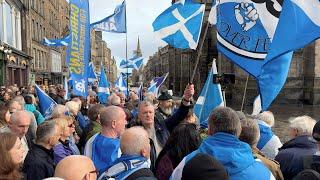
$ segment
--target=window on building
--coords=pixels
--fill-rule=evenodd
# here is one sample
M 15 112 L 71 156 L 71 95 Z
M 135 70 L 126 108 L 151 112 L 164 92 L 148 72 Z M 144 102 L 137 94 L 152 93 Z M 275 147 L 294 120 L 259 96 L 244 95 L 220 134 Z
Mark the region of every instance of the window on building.
M 32 33 L 32 38 L 34 41 L 35 37 L 35 22 L 33 18 L 32 21 L 32 31 L 31 29 Z
M 32 63 L 33 61 L 32 65 L 33 63 L 33 69 L 37 68 L 36 67 L 36 50 L 37 49 L 33 48 L 32 57 L 33 55 Z
M 39 30 L 38 32 L 39 28 L 39 23 L 37 21 L 36 26 L 36 38 L 35 36 L 36 41 L 39 41 Z
M 44 11 L 44 0 L 42 0 L 42 15 L 45 16 Z
M 4 12 L 6 27 L 5 25 L 6 30 L 5 28 L 6 35 L 5 33 L 6 38 L 6 42 L 11 45 L 13 46 L 14 45 L 13 42 L 13 25 L 12 12 L 13 14 L 11 6 L 5 1 L 4 4 Z

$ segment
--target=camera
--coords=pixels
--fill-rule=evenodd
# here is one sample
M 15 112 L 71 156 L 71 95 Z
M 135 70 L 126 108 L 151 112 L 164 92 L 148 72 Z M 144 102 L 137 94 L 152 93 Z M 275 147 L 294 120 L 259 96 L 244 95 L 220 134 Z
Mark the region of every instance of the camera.
M 225 86 L 231 84 L 235 84 L 235 74 L 229 73 L 223 73 L 221 74 L 213 74 L 213 83 L 216 84 L 221 84 L 221 86 Z

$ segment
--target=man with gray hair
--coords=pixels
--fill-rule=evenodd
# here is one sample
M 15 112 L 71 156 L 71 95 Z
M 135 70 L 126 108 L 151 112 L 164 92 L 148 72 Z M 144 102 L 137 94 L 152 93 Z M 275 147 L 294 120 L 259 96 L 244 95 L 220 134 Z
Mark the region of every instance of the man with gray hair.
M 45 178 L 52 177 L 54 174 L 54 169 L 55 167 L 53 159 L 53 148 L 58 142 L 61 135 L 61 130 L 59 126 L 53 121 L 46 121 L 41 124 L 38 127 L 36 134 L 37 135 L 36 142 L 28 153 L 23 166 L 23 171 L 27 180 L 41 180 Z
M 273 160 L 269 159 L 261 152 L 259 150 L 257 147 L 257 144 L 260 137 L 259 127 L 257 122 L 253 119 L 250 117 L 248 117 L 241 120 L 241 122 L 242 130 L 239 139 L 244 142 L 248 143 L 251 147 L 253 155 L 258 159 L 260 159 L 263 163 L 272 173 L 276 179 L 277 180 L 282 180 L 284 179 L 281 171 L 279 163 Z
M 254 117 L 256 118 L 259 126 L 260 132 L 260 138 L 257 145 L 257 148 L 270 159 L 274 159 L 276 155 L 277 155 L 279 151 L 278 149 L 282 147 L 282 144 L 278 136 L 276 136 L 273 132 L 271 128 L 274 126 L 274 116 L 272 112 L 268 111 L 265 111 Z
M 25 101 L 23 97 L 24 96 L 17 96 L 9 102 L 9 111 L 12 113 L 19 111 L 24 110 Z M 32 141 L 34 140 L 36 136 L 35 137 L 37 126 L 37 124 L 36 119 L 33 113 L 28 111 L 27 111 L 31 119 L 30 128 L 29 126 L 28 135 Z
M 120 141 L 120 145 L 122 153 L 121 157 L 114 161 L 110 167 L 101 175 L 99 179 L 106 179 L 110 178 L 117 179 L 134 179 L 141 178 L 156 179 L 150 169 L 150 161 L 148 160 L 150 157 L 150 149 L 149 138 L 148 134 L 144 128 L 140 127 L 133 127 L 126 130 L 121 136 Z
M 317 142 L 313 139 L 312 134 L 313 128 L 316 123 L 315 120 L 308 116 L 299 116 L 290 121 L 289 128 L 289 137 L 292 139 L 282 145 L 284 146 L 279 149 L 279 153 L 274 159 L 280 163 L 281 170 L 285 179 L 291 179 L 295 176 L 301 171 L 303 170 L 303 157 L 306 156 L 315 154 L 317 150 Z
M 155 165 L 156 159 L 164 146 L 170 134 L 176 126 L 186 118 L 189 112 L 190 104 L 191 99 L 194 93 L 194 85 L 189 83 L 185 89 L 182 102 L 179 108 L 173 115 L 166 119 L 161 121 L 155 117 L 155 107 L 153 103 L 149 101 L 143 101 L 139 103 L 138 110 L 138 119 L 135 125 L 143 126 L 147 131 L 149 135 L 151 147 L 151 169 L 155 171 Z
M 25 155 L 24 153 L 24 158 L 25 158 L 28 152 L 31 147 L 31 143 L 32 141 L 30 137 L 26 135 L 28 131 L 31 121 L 30 116 L 29 116 L 27 111 L 17 111 L 12 114 L 8 123 L 8 126 L 4 128 L 2 128 L 0 133 L 5 132 L 11 132 L 16 135 L 20 138 L 22 145 L 23 150 L 24 148 Z
M 105 172 L 106 168 L 110 166 L 113 161 L 117 159 L 121 155 L 120 146 L 120 142 L 119 137 L 124 131 L 127 123 L 126 119 L 126 115 L 124 111 L 121 107 L 113 106 L 109 106 L 104 108 L 100 111 L 100 121 L 102 128 L 101 132 L 91 137 L 87 142 L 85 147 L 84 154 L 92 159 L 96 168 L 101 172 Z
M 230 108 L 226 107 L 217 107 L 211 114 L 208 121 L 208 138 L 205 139 L 197 150 L 190 154 L 185 157 L 176 168 L 172 174 L 171 179 L 181 179 L 183 170 L 186 163 L 192 159 L 199 153 L 204 153 L 209 155 L 218 160 L 226 169 L 231 179 L 254 179 L 265 180 L 274 179 L 274 177 L 270 171 L 262 164 L 260 160 L 255 159 L 248 144 L 241 141 L 238 138 L 241 132 L 241 125 L 240 120 L 238 116 L 235 111 Z

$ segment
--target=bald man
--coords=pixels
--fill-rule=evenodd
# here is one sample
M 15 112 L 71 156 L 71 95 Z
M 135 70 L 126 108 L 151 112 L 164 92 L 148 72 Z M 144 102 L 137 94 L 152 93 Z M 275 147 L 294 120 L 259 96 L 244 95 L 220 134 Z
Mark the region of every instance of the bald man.
M 65 180 L 96 180 L 97 176 L 97 173 L 94 165 L 91 159 L 85 156 L 79 155 L 72 155 L 65 158 L 58 163 L 56 167 L 54 176 L 57 177 L 61 178 Z
M 149 136 L 146 130 L 142 127 L 133 127 L 126 130 L 121 136 L 120 141 L 120 145 L 122 153 L 121 157 L 114 161 L 110 167 L 100 176 L 99 180 L 107 177 L 117 179 L 122 179 L 131 180 L 139 178 L 148 179 L 156 179 L 150 169 L 150 149 Z M 124 163 L 127 166 L 123 166 Z
M 119 137 L 124 131 L 127 123 L 126 119 L 126 115 L 123 109 L 119 107 L 115 106 L 109 106 L 100 111 L 100 121 L 102 128 L 101 132 L 97 134 L 90 138 L 86 144 L 84 154 L 92 159 L 96 168 L 102 172 L 106 171 L 106 168 L 110 166 L 113 161 L 117 159 L 121 155 L 120 146 L 120 141 Z

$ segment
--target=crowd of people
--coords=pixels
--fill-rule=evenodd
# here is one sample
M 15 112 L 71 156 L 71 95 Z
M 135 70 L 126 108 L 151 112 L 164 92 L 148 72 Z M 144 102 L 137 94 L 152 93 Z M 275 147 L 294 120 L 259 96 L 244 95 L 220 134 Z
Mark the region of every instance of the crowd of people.
M 193 111 L 193 104 L 194 86 L 190 83 L 185 89 L 181 100 L 174 100 L 169 91 L 163 91 L 158 98 L 152 94 L 145 92 L 143 99 L 139 98 L 137 92 L 131 91 L 128 96 L 121 92 L 113 91 L 109 97 L 107 104 L 100 104 L 97 95 L 97 88 L 93 86 L 87 98 L 75 96 L 71 94 L 69 100 L 65 99 L 66 92 L 61 85 L 46 87 L 41 87 L 58 104 L 53 109 L 50 118 L 45 118 L 39 109 L 39 103 L 33 87 L 18 88 L 14 86 L 0 88 L 0 179 L 29 180 L 54 179 L 76 180 L 135 179 L 158 180 L 177 179 L 217 179 L 221 180 L 234 179 L 249 179 L 264 180 L 271 179 L 284 180 L 320 179 L 320 123 L 308 116 L 295 117 L 290 120 L 288 131 L 289 140 L 283 144 L 277 136 L 272 131 L 275 121 L 272 112 L 266 111 L 254 116 L 245 114 L 227 107 L 218 107 L 214 109 L 208 119 L 208 128 L 200 127 L 198 120 Z

